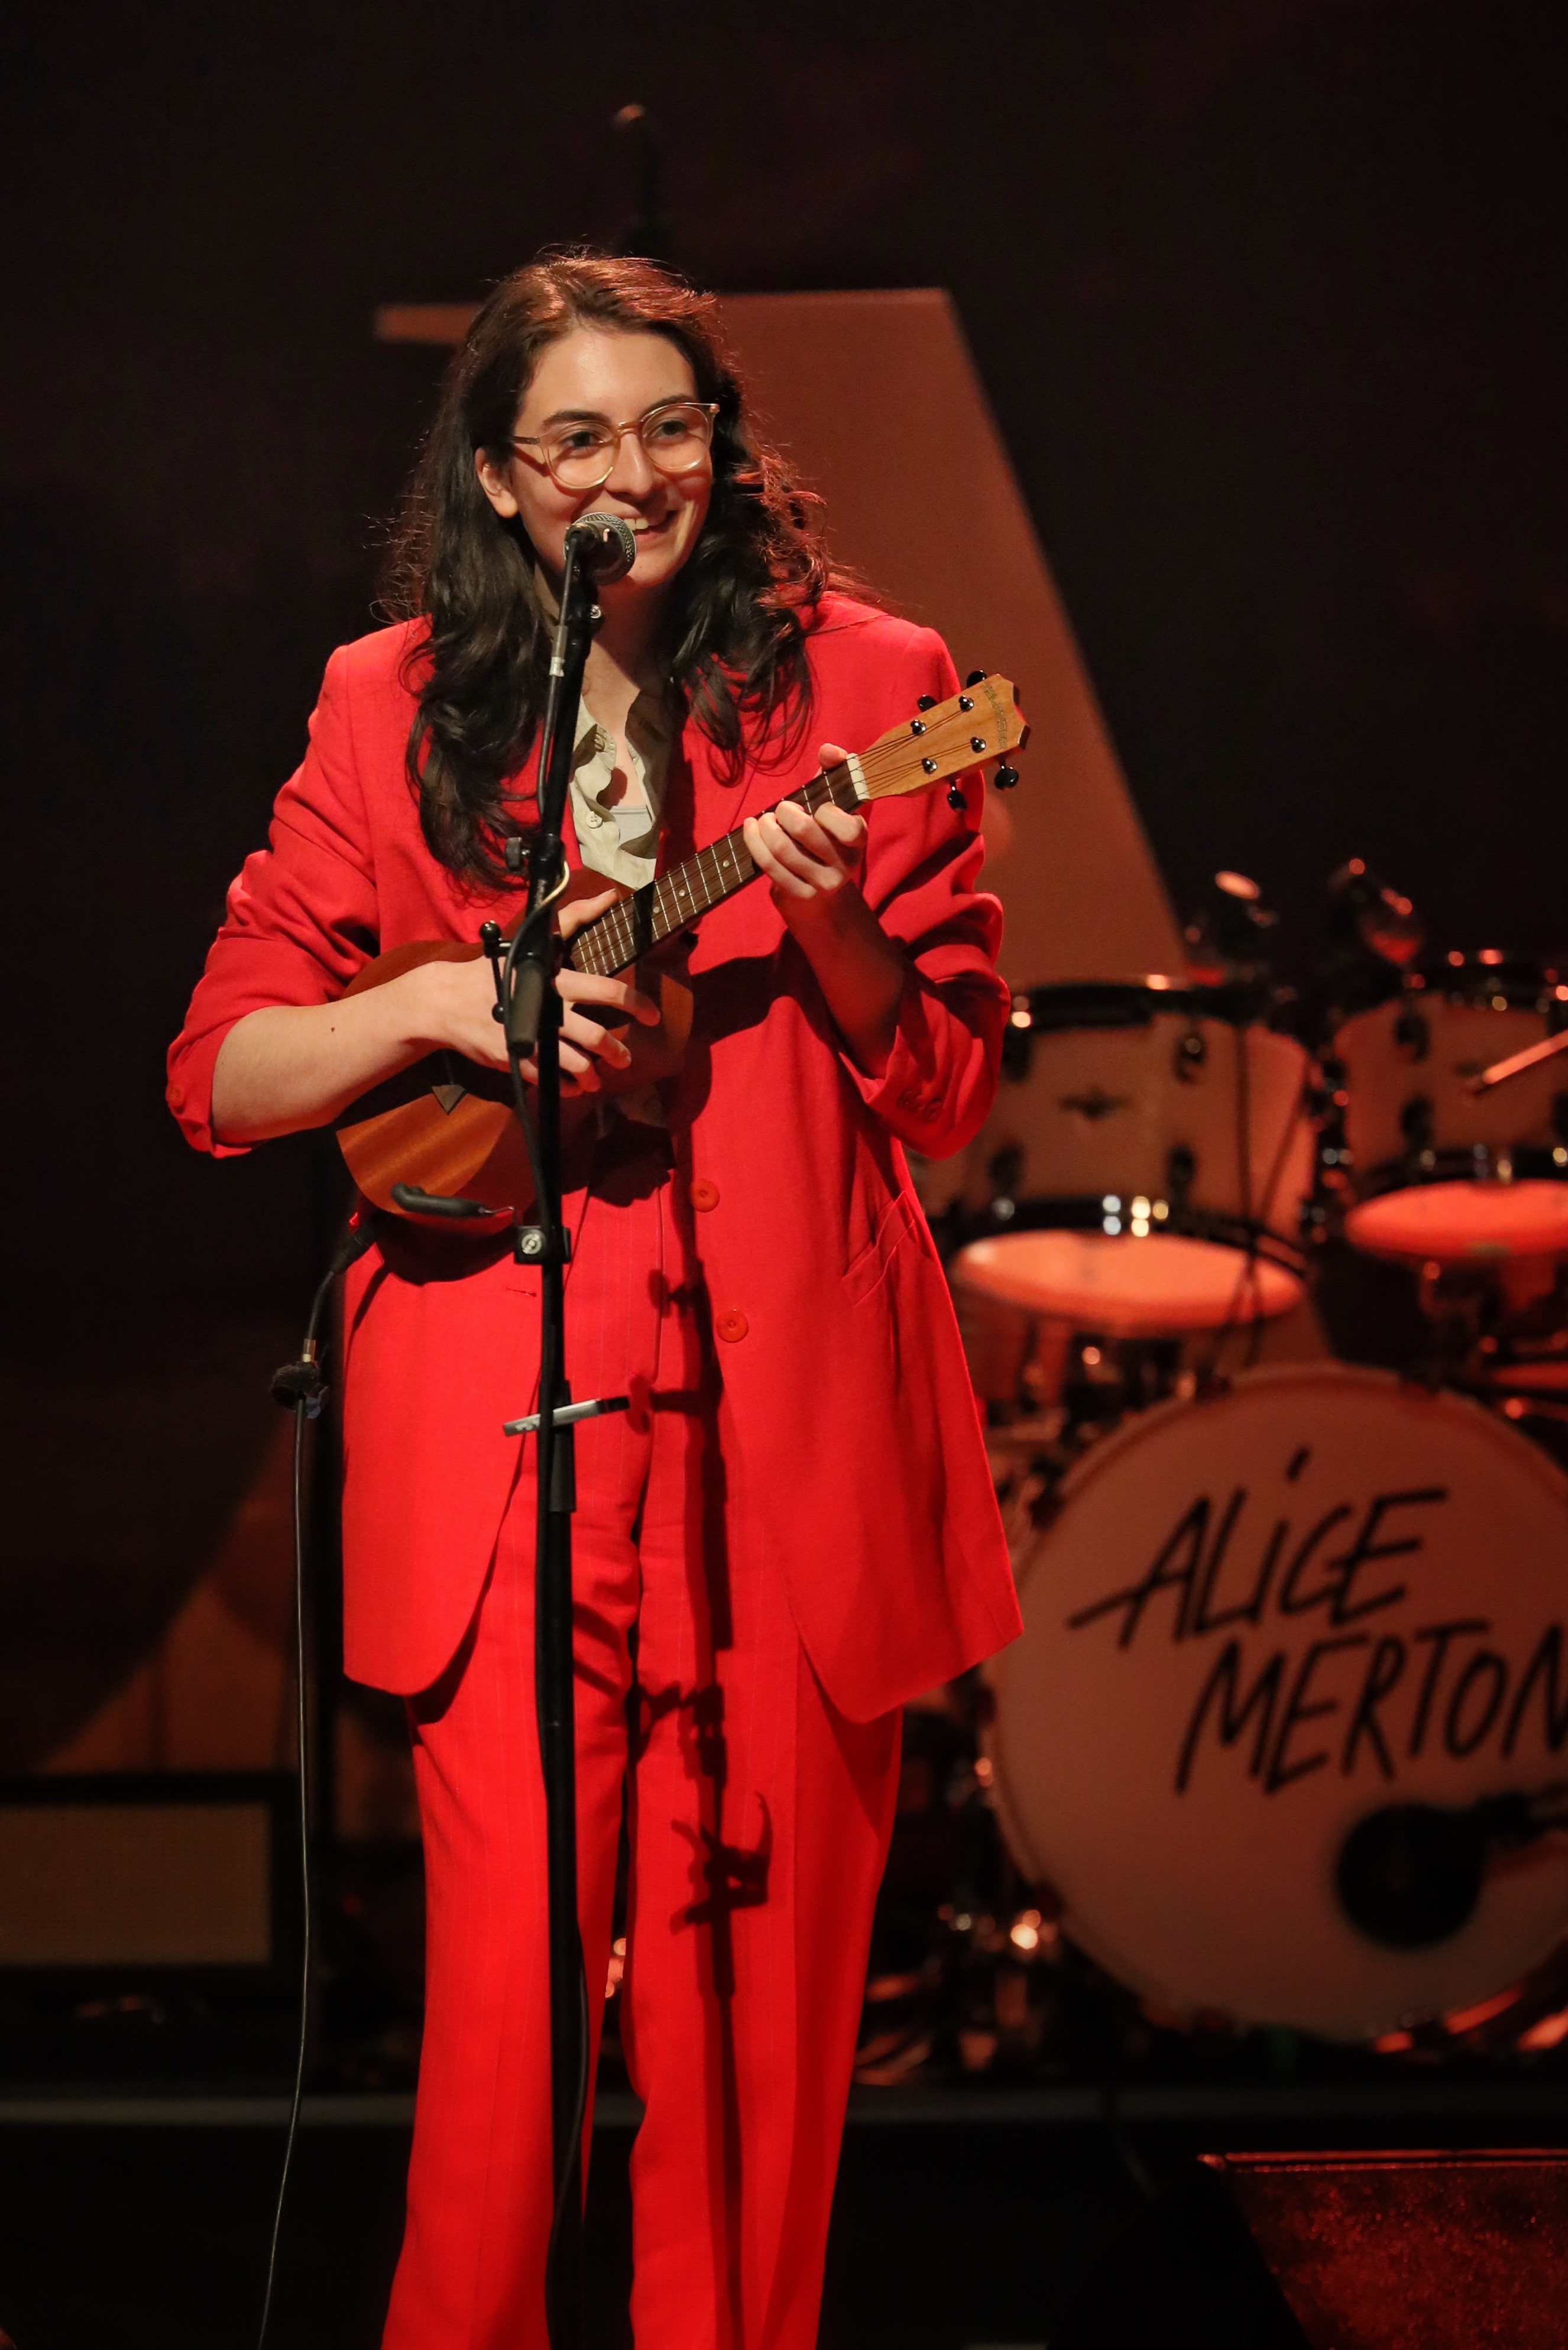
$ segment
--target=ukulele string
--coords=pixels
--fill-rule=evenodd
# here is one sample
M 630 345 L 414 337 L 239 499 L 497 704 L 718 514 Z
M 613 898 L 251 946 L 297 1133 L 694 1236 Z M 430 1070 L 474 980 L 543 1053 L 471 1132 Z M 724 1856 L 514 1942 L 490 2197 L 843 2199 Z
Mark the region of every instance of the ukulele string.
M 609 909 L 576 936 L 567 957 L 577 969 L 610 975 L 631 966 L 639 957 L 757 876 L 739 827 Z M 910 774 L 912 743 L 898 740 L 876 745 L 860 754 L 857 762 L 867 798 L 886 795 Z M 847 761 L 818 774 L 785 798 L 812 813 L 827 804 L 854 807 L 861 795 L 848 786 L 851 770 Z M 942 780 L 940 761 L 936 774 L 918 779 L 922 785 Z M 710 871 L 720 886 L 716 896 L 709 886 Z M 727 877 L 722 868 L 726 854 L 732 868 Z M 649 919 L 639 923 L 639 910 L 648 909 Z

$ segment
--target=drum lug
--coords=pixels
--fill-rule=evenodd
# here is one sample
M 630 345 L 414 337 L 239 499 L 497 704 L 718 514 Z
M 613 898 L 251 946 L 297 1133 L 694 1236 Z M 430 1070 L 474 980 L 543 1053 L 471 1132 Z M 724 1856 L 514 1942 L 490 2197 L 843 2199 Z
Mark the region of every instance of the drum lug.
M 1197 1171 L 1197 1164 L 1194 1153 L 1186 1144 L 1176 1144 L 1169 1152 L 1167 1164 L 1167 1186 L 1172 1209 L 1179 1212 L 1184 1208 Z
M 1430 1024 L 1426 1014 L 1413 1006 L 1407 1006 L 1398 1014 L 1394 1029 L 1394 1041 L 1397 1049 L 1414 1063 L 1423 1062 L 1428 1058 L 1430 1047 Z
M 1195 1026 L 1185 1031 L 1177 1042 L 1174 1059 L 1175 1075 L 1179 1082 L 1189 1084 L 1195 1082 L 1207 1059 L 1207 1045 L 1199 1030 Z
M 1401 1109 L 1399 1122 L 1408 1154 L 1414 1156 L 1431 1149 L 1434 1130 L 1433 1103 L 1427 1097 L 1416 1096 L 1407 1100 Z
M 1006 1200 L 1010 1209 L 1017 1194 L 1023 1170 L 1024 1153 L 1021 1145 L 1012 1143 L 1002 1147 L 987 1161 L 986 1173 L 992 1189 L 992 1201 Z
M 1020 1082 L 1027 1077 L 1032 1064 L 1033 1039 L 1029 1026 L 1011 1019 L 1003 1032 L 1002 1052 L 1002 1074 L 1010 1080 Z

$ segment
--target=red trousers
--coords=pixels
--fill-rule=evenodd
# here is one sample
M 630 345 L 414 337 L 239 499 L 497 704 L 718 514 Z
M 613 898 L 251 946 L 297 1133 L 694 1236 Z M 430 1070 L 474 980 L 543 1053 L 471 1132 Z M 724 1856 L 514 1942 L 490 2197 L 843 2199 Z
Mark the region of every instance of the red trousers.
M 854 1725 L 836 1713 L 814 1679 L 781 1590 L 747 1575 L 732 1531 L 749 1509 L 789 1510 L 789 1494 L 728 1491 L 722 1370 L 691 1254 L 691 1209 L 659 1157 L 597 1183 L 588 1198 L 568 1280 L 568 1370 L 575 1396 L 631 1392 L 635 1409 L 579 1431 L 574 1569 L 580 1917 L 597 2055 L 624 1790 L 630 1866 L 621 2030 L 632 2082 L 646 2108 L 632 2154 L 637 2350 L 813 2350 L 824 2249 L 862 1991 L 871 1913 L 891 1825 L 898 1763 L 898 1716 Z M 544 2350 L 543 2280 L 551 2196 L 544 1808 L 533 1698 L 535 1489 L 530 1444 L 483 1596 L 454 1666 L 411 1710 L 427 1874 L 427 2005 L 404 2239 L 383 2350 Z

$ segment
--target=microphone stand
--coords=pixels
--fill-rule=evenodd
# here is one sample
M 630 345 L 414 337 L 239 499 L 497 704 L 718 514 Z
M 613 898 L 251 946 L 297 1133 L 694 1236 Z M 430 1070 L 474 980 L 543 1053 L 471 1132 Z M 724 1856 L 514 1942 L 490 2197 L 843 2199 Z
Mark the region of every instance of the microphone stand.
M 592 525 L 569 531 L 543 723 L 537 787 L 538 825 L 530 846 L 527 909 L 505 958 L 500 996 L 516 1111 L 527 1142 L 536 1196 L 534 1224 L 514 1226 L 514 1256 L 541 1274 L 538 1411 L 505 1424 L 508 1434 L 536 1433 L 535 1691 L 546 1821 L 552 2133 L 555 2205 L 545 2277 L 546 2324 L 552 2350 L 581 2350 L 583 2335 L 582 2212 L 582 2130 L 587 2094 L 587 1991 L 578 1928 L 571 1517 L 575 1505 L 574 1422 L 628 1406 L 624 1397 L 572 1406 L 565 1374 L 565 1272 L 570 1243 L 561 1215 L 559 996 L 553 983 L 560 955 L 550 910 L 567 881 L 562 837 L 583 674 L 599 610 L 593 599 L 594 575 L 616 565 Z M 520 1064 L 532 1053 L 536 1057 L 536 1140 L 525 1097 Z

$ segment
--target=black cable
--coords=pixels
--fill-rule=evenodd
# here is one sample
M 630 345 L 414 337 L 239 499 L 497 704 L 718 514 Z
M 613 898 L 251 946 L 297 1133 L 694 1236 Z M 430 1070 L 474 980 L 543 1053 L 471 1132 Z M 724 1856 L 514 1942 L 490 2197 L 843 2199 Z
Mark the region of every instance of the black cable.
M 587 2100 L 589 2030 L 586 1966 L 578 1939 L 579 2033 L 579 2063 L 575 2113 L 562 2171 L 561 2184 L 556 2199 L 546 2256 L 546 2275 L 553 2273 L 558 2240 L 568 2205 L 580 2156 Z
M 1116 2158 L 1132 2185 L 1146 2203 L 1156 2202 L 1160 2190 L 1129 2136 L 1120 2107 L 1119 2085 L 1107 2079 L 1101 2083 L 1099 2121 Z
M 312 1974 L 312 1874 L 306 1602 L 306 1596 L 304 1484 L 306 1421 L 319 1418 L 327 1385 L 317 1358 L 320 1326 L 335 1282 L 371 1243 L 377 1232 L 374 1219 L 362 1211 L 332 1259 L 313 1297 L 298 1358 L 275 1372 L 270 1387 L 274 1400 L 294 1411 L 292 1488 L 295 1646 L 302 1934 L 299 2028 L 293 2093 L 284 2156 L 273 2220 L 257 2350 L 265 2350 L 274 2300 L 282 2224 L 298 2126 L 307 2056 Z
M 1243 1260 L 1223 1321 L 1213 1338 L 1207 1359 L 1197 1373 L 1200 1388 L 1215 1378 L 1224 1347 L 1240 1326 L 1243 1298 L 1250 1286 L 1257 1307 L 1258 1261 L 1277 1189 L 1293 1142 L 1304 1113 L 1303 1098 L 1300 1094 L 1284 1123 L 1255 1217 L 1251 1213 L 1251 1071 L 1246 1059 L 1247 1031 L 1238 1030 L 1241 1059 L 1238 1067 L 1238 1139 L 1246 1239 Z M 1254 1311 L 1244 1367 L 1253 1367 L 1261 1349 L 1263 1322 Z
M 311 1415 L 309 1402 L 303 1395 L 294 1406 L 293 1474 L 296 1706 L 302 1910 L 302 1946 L 299 2029 L 294 2085 L 285 2150 L 274 2214 L 257 2349 L 265 2350 L 274 2295 L 282 2223 L 297 2131 L 307 2053 L 312 1960 L 312 1920 L 308 1785 L 307 1707 L 305 1649 L 305 1588 L 303 1510 L 303 1471 L 306 1422 Z

